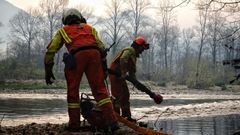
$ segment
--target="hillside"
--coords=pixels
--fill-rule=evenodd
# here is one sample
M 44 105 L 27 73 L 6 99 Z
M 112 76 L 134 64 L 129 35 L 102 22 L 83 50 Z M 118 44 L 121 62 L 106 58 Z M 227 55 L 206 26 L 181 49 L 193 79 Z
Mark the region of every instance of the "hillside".
M 17 7 L 13 5 L 5 0 L 0 0 L 0 21 L 3 25 L 4 26 L 0 27 L 0 39 L 1 39 L 6 42 L 1 44 L 0 45 L 0 50 L 5 50 L 6 46 L 6 43 L 7 35 L 8 35 L 10 30 L 8 25 L 9 25 L 9 20 L 16 14 L 17 14 L 20 9 Z

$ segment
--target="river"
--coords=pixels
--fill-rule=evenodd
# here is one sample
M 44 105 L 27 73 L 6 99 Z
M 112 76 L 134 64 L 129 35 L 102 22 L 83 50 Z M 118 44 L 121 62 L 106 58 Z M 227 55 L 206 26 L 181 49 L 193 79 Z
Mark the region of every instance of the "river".
M 161 119 L 157 121 L 148 121 L 148 126 L 156 130 L 161 130 L 172 133 L 175 135 L 232 135 L 236 131 L 240 129 L 240 114 L 232 114 L 228 115 L 197 117 L 186 118 L 182 119 L 181 117 L 177 119 L 167 119 L 165 120 Z M 2 124 L 6 120 L 15 120 L 34 117 L 37 117 L 46 119 L 46 116 L 50 115 L 54 117 L 54 115 L 59 114 L 65 114 L 64 117 L 66 117 L 67 112 L 66 108 L 67 104 L 65 99 L 46 99 L 42 98 L 38 99 L 30 98 L 0 98 L 0 121 L 2 117 L 3 119 Z M 186 100 L 180 99 L 166 99 L 161 106 L 164 107 L 171 105 L 186 105 L 190 103 L 192 104 L 203 103 L 217 102 L 231 100 L 236 100 L 234 99 L 193 99 L 189 100 L 185 99 Z M 137 108 L 146 107 L 153 103 L 151 100 L 144 100 L 142 101 L 138 99 L 132 99 L 131 103 L 133 108 Z M 55 122 L 52 120 L 48 122 Z M 4 126 L 4 124 L 1 125 Z

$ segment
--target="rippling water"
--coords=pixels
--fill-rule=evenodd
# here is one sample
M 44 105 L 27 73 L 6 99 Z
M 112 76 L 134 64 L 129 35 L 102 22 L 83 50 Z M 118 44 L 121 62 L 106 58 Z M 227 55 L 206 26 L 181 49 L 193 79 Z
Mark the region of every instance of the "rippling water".
M 240 129 L 240 115 L 228 115 L 226 116 L 209 117 L 197 118 L 192 118 L 181 120 L 172 120 L 160 121 L 156 123 L 154 122 L 149 122 L 149 127 L 157 130 L 161 130 L 173 133 L 173 135 L 232 135 L 235 131 Z M 32 116 L 38 116 L 50 114 L 67 113 L 66 107 L 67 105 L 66 100 L 62 99 L 16 99 L 13 98 L 9 99 L 3 98 L 2 100 L 0 97 L 0 120 L 3 114 L 5 118 L 13 119 Z M 192 100 L 172 99 L 168 99 L 170 100 L 165 100 L 162 106 L 181 104 L 185 104 L 192 103 L 190 104 L 198 103 L 218 101 L 223 101 L 221 100 L 214 100 L 210 99 L 198 100 Z M 133 106 L 138 107 L 142 106 L 146 106 L 154 102 L 150 100 L 148 101 L 134 100 L 131 102 Z
M 15 98 L 7 99 L 1 99 L 0 97 L 0 114 L 5 114 L 5 118 L 7 117 L 12 118 L 25 117 L 29 117 L 29 115 L 45 115 L 51 113 L 67 113 L 66 107 L 67 105 L 66 101 L 62 99 L 20 99 L 13 99 Z
M 227 115 L 225 116 L 208 117 L 198 118 L 193 118 L 181 120 L 170 120 L 155 122 L 149 122 L 149 127 L 154 129 L 157 130 L 161 130 L 173 133 L 173 135 L 233 135 L 233 133 L 239 130 L 240 130 L 240 115 Z

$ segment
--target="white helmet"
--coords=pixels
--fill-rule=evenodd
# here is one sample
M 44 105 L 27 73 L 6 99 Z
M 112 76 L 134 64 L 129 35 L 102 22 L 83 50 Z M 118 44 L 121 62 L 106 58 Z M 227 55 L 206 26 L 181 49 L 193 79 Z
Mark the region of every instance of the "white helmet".
M 72 8 L 69 9 L 63 12 L 62 23 L 65 25 L 67 25 L 73 21 L 79 21 L 80 23 L 80 21 L 83 17 L 81 13 L 76 9 Z

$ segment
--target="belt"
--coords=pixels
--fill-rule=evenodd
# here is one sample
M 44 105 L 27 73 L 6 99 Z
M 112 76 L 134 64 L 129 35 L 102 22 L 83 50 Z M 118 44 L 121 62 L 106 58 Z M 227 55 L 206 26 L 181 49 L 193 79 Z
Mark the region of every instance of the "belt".
M 100 51 L 100 48 L 96 46 L 82 46 L 84 47 L 80 47 L 76 49 L 70 51 L 70 54 L 73 55 L 74 55 L 78 52 L 84 50 L 95 49 L 99 51 Z

